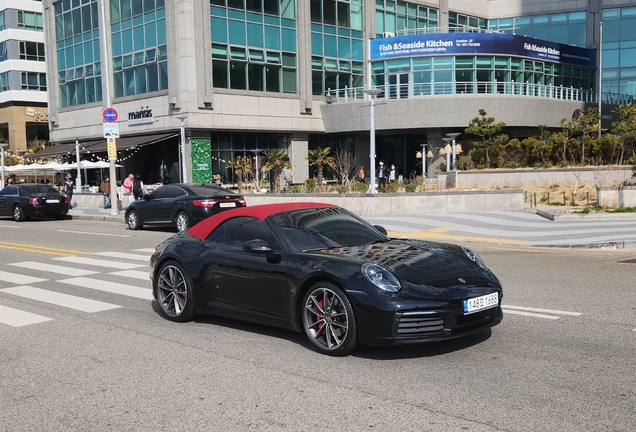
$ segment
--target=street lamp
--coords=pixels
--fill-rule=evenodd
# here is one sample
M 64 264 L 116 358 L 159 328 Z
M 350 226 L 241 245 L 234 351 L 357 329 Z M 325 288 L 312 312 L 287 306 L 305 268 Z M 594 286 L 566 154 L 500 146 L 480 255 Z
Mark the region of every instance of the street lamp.
M 370 193 L 375 195 L 375 160 L 376 156 L 375 154 L 376 150 L 375 145 L 375 123 L 374 102 L 375 96 L 383 92 L 383 90 L 377 89 L 364 89 L 363 93 L 370 96 L 371 103 L 370 106 Z
M 423 148 L 421 153 L 422 157 L 422 175 L 425 180 L 426 176 L 426 154 L 427 156 L 426 148 L 428 144 L 426 143 L 424 143 L 419 145 Z
M 4 188 L 5 184 L 5 174 L 4 167 L 5 169 L 4 160 L 4 149 L 9 145 L 6 143 L 0 143 L 0 157 L 1 177 L 1 188 Z
M 449 172 L 451 169 L 451 154 L 455 155 L 450 143 L 454 140 L 451 138 L 442 138 L 443 141 L 446 142 L 446 145 L 443 149 L 446 156 L 446 172 Z
M 452 140 L 452 167 L 453 171 L 457 171 L 456 162 L 457 158 L 456 157 L 457 154 L 456 149 L 456 143 L 455 138 L 461 134 L 462 133 L 447 133 L 449 134 L 445 134 Z
M 181 170 L 181 179 L 182 183 L 187 183 L 186 159 L 185 154 L 185 130 L 184 121 L 188 116 L 176 116 L 180 121 L 180 148 Z

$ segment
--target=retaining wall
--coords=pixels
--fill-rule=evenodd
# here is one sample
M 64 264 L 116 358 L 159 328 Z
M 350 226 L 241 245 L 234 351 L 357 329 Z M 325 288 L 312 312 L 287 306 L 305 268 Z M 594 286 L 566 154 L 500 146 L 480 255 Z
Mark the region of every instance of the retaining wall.
M 615 208 L 636 207 L 636 186 L 625 186 L 619 189 L 606 187 L 597 188 L 597 202 L 599 206 L 606 208 Z

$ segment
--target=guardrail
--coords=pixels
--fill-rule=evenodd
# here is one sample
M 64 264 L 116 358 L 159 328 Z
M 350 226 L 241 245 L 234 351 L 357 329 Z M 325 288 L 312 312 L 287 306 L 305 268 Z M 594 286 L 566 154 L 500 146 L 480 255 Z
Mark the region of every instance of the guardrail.
M 580 88 L 518 82 L 494 82 L 451 82 L 388 84 L 374 87 L 384 92 L 377 95 L 375 99 L 403 99 L 433 96 L 451 96 L 461 94 L 482 95 L 514 95 L 595 103 L 599 92 Z M 340 89 L 329 89 L 325 94 L 327 103 L 347 102 L 365 100 L 364 87 L 349 88 L 345 87 Z M 630 95 L 611 93 L 602 93 L 602 102 L 613 104 L 626 104 L 634 102 L 634 98 Z

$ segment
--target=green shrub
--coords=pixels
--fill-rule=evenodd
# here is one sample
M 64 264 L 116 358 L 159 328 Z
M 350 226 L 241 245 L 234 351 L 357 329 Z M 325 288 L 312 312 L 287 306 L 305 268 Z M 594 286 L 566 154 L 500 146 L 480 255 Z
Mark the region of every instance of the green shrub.
M 292 184 L 291 192 L 294 193 L 301 193 L 301 189 L 300 185 L 296 184 L 294 184 L 293 186 Z
M 386 184 L 386 192 L 391 193 L 393 193 L 398 192 L 401 186 L 399 182 L 395 180 L 394 180 Z
M 339 193 L 344 194 L 348 192 L 348 187 L 345 185 L 341 184 L 336 186 L 336 191 Z
M 413 183 L 410 183 L 405 186 L 405 191 L 408 192 L 415 192 L 417 188 L 417 185 Z
M 366 183 L 362 182 L 354 182 L 353 185 L 353 191 L 356 193 L 367 193 L 369 187 Z
M 316 183 L 314 179 L 312 178 L 308 178 L 304 183 L 306 191 L 309 193 L 313 193 L 316 192 Z

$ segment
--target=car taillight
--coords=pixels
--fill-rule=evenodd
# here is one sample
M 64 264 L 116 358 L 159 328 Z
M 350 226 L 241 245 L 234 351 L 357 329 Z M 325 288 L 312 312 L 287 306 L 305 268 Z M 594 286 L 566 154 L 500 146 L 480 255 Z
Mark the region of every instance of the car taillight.
M 218 201 L 212 200 L 194 200 L 193 203 L 195 206 L 204 207 L 213 207 L 217 202 Z
M 38 202 L 37 198 L 30 198 L 29 203 L 32 205 L 37 205 L 38 203 Z
M 64 201 L 67 205 L 68 203 L 69 205 L 70 201 L 68 197 L 64 197 Z
M 239 205 L 242 207 L 246 207 L 246 202 L 244 198 L 242 198 L 238 200 Z

